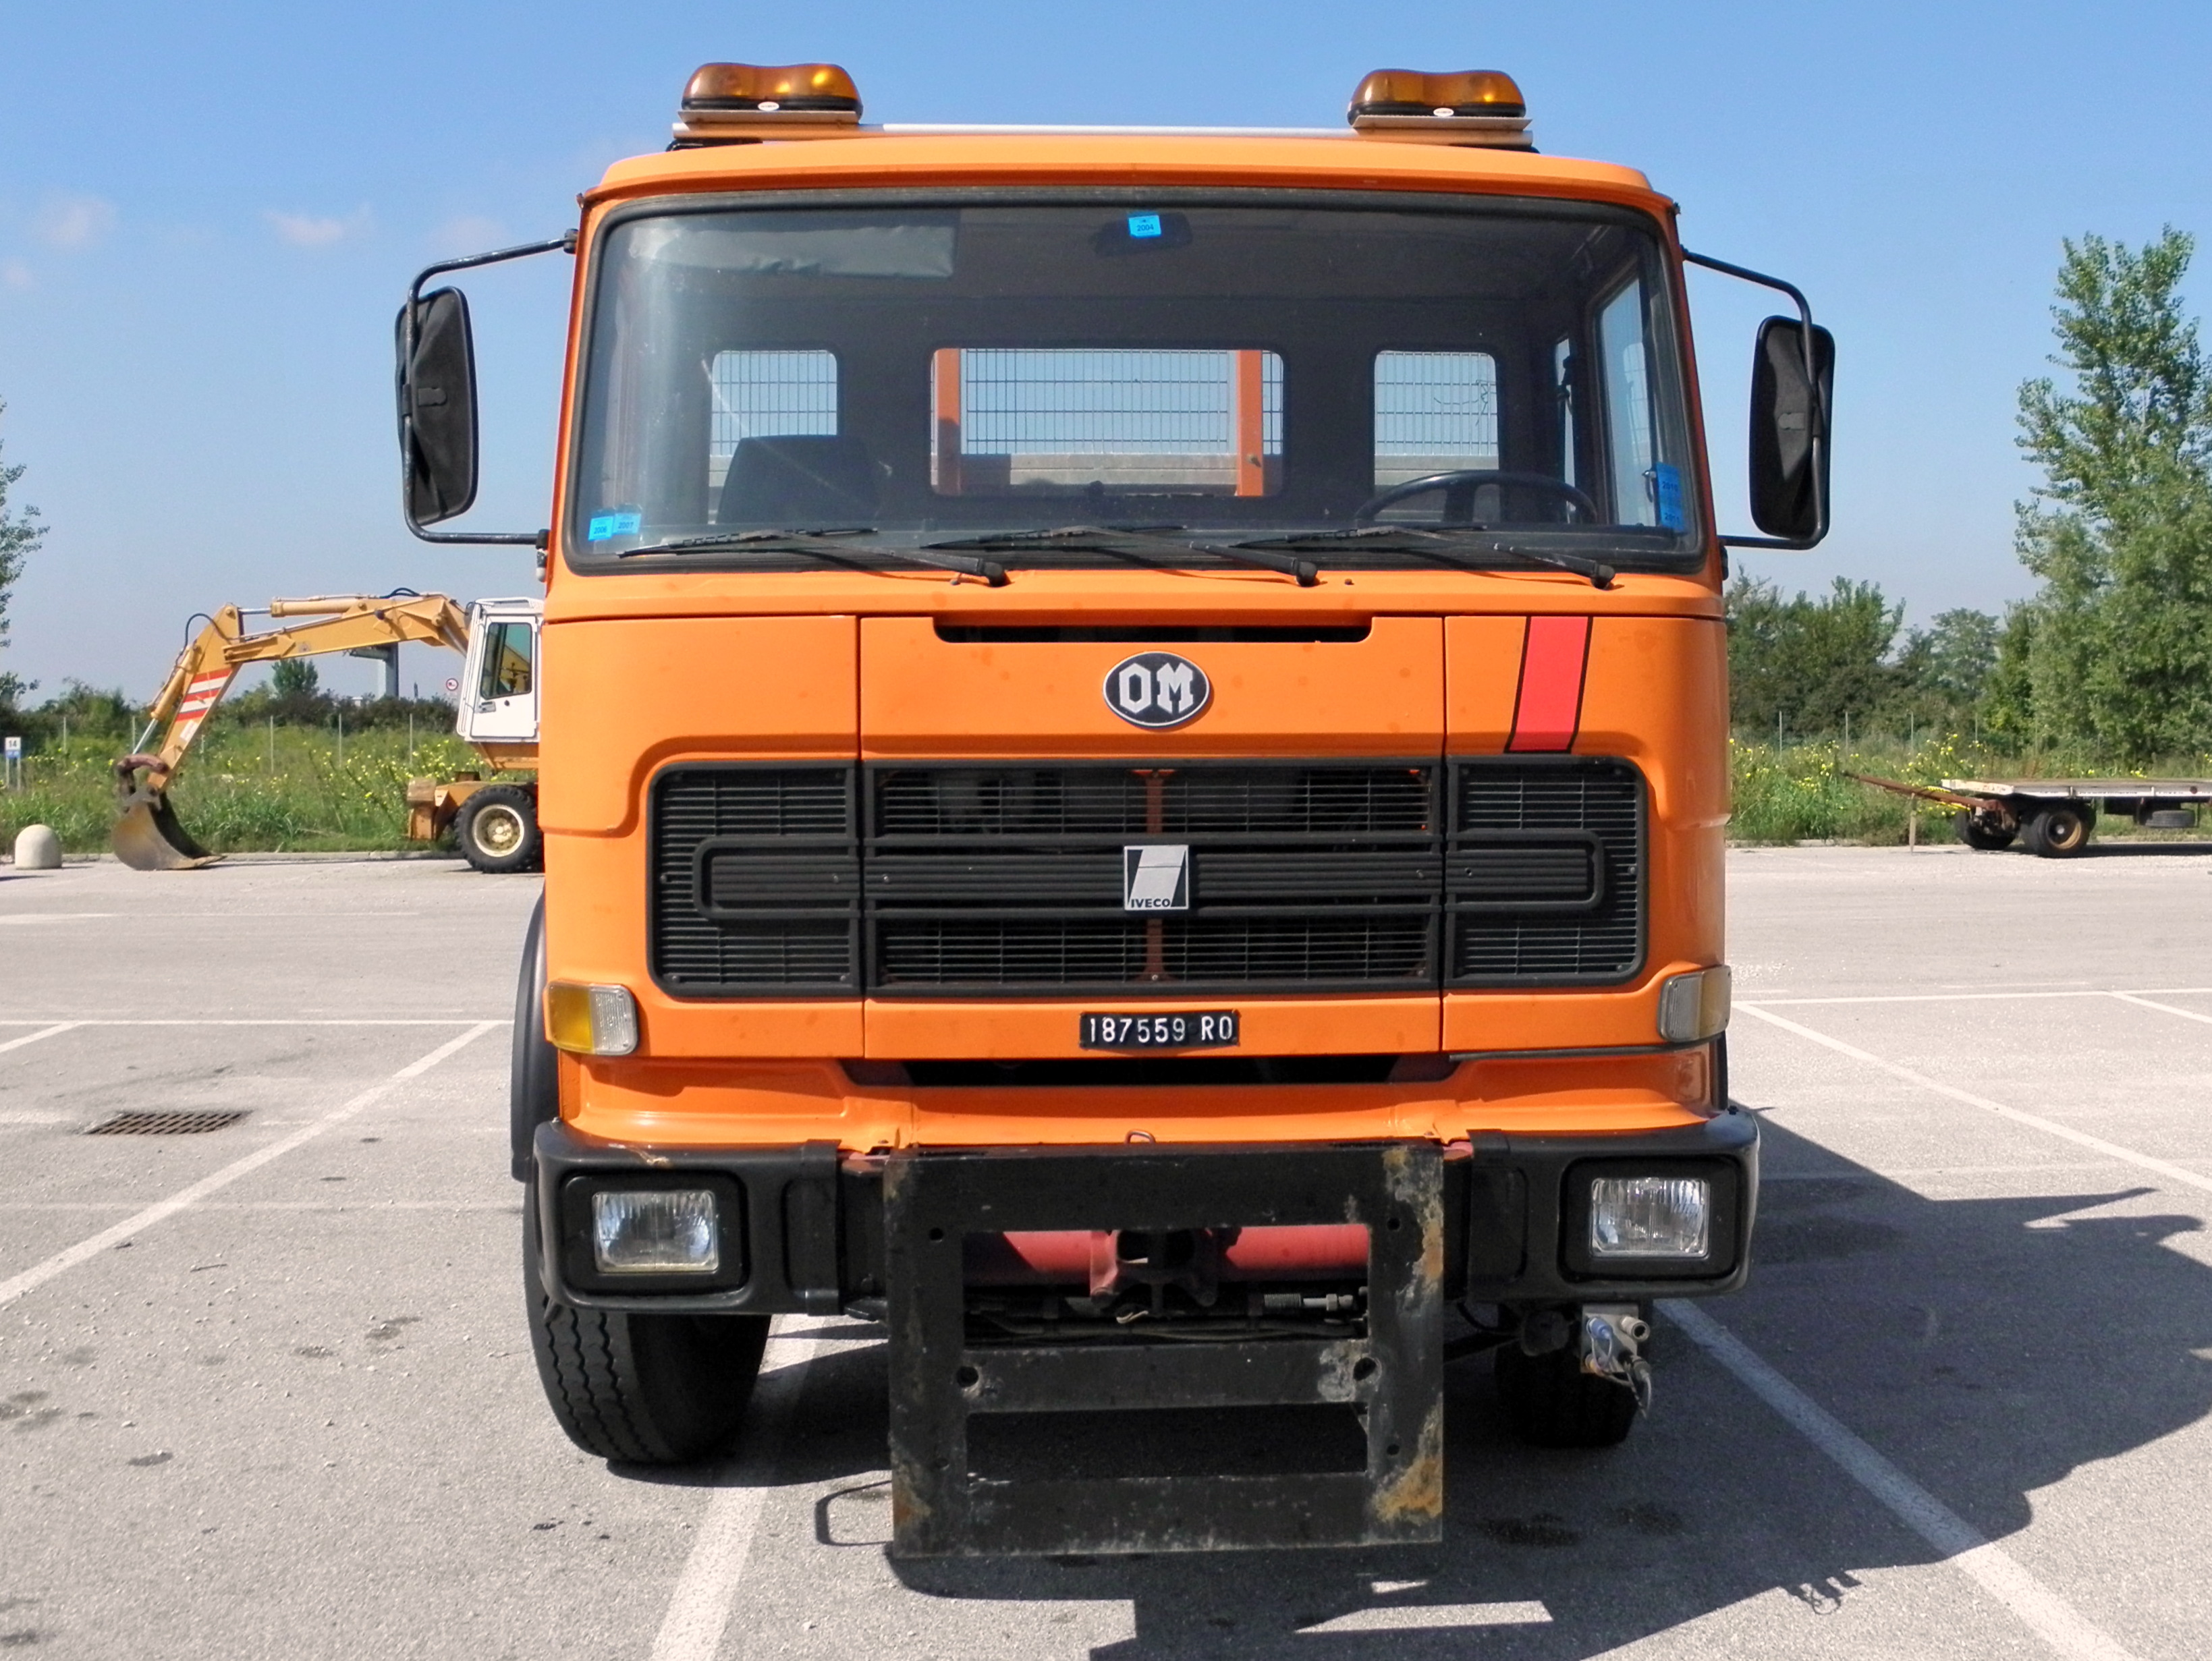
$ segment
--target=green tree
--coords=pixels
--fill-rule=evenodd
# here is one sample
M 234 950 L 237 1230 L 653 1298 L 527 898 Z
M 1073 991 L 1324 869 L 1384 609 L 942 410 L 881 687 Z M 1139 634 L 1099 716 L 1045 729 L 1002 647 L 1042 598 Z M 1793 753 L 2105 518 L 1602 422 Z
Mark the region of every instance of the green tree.
M 315 696 L 320 688 L 318 665 L 304 658 L 288 658 L 277 660 L 272 671 L 271 686 L 274 694 L 279 700 Z
M 2001 626 L 1996 616 L 1970 609 L 1955 609 L 1937 614 L 1929 630 L 1911 632 L 1901 664 L 1916 686 L 1945 701 L 1963 708 L 1972 707 L 1983 698 L 1998 660 Z
M 1910 689 L 1910 680 L 1894 659 L 1904 608 L 1888 602 L 1878 585 L 1838 577 L 1827 595 L 1816 598 L 1802 592 L 1786 600 L 1773 584 L 1740 573 L 1728 589 L 1732 717 L 1736 724 L 1755 732 L 1771 732 L 1779 720 L 1786 730 L 1802 734 L 1838 731 L 1850 715 L 1862 728 L 1889 712 Z
M 45 528 L 36 508 L 26 506 L 15 512 L 9 508 L 9 493 L 27 470 L 21 464 L 10 467 L 0 464 L 0 648 L 6 646 L 9 631 L 8 604 L 13 585 L 29 556 L 40 547 Z M 12 708 L 22 694 L 32 689 L 34 683 L 27 683 L 11 673 L 0 670 L 0 708 Z M 6 403 L 0 400 L 0 414 L 4 414 Z
M 2019 506 L 2017 550 L 2042 587 L 2008 622 L 2001 652 L 1993 723 L 2034 743 L 2090 742 L 2130 762 L 2202 743 L 2212 731 L 2212 385 L 2195 320 L 2185 314 L 2179 291 L 2194 252 L 2193 238 L 2170 227 L 2137 251 L 2094 235 L 2064 244 L 2053 317 L 2058 348 L 2051 361 L 2069 373 L 2067 387 L 2048 376 L 2026 381 L 2020 391 L 2020 445 L 2045 476 L 2033 499 Z

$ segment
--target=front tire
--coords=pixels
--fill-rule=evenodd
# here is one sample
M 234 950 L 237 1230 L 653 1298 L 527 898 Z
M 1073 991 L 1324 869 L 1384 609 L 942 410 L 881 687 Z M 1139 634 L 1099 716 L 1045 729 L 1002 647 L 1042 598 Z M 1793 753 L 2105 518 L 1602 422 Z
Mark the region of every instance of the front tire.
M 508 874 L 538 869 L 543 863 L 543 841 L 538 821 L 534 791 L 516 785 L 494 785 L 470 795 L 455 820 L 456 840 L 460 852 L 474 870 L 488 874 Z
M 526 1186 L 525 1294 L 533 1352 L 548 1403 L 562 1428 L 580 1449 L 601 1458 L 655 1465 L 684 1464 L 726 1446 L 741 1427 L 760 1367 L 770 1321 L 767 1316 L 651 1314 L 582 1309 L 558 1303 L 545 1294 L 538 1275 L 535 1181 Z
M 1579 1359 L 1569 1347 L 1532 1357 L 1510 1342 L 1497 1350 L 1494 1366 L 1498 1391 L 1514 1432 L 1522 1440 L 1540 1447 L 1594 1449 L 1617 1446 L 1626 1439 L 1639 1413 L 1635 1395 L 1625 1385 L 1582 1372 Z

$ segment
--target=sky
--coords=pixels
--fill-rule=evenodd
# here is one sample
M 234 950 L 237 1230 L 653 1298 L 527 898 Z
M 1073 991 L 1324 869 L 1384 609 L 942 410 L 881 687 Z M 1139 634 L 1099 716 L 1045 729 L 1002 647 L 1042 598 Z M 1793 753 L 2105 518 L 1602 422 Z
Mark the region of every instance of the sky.
M 528 591 L 528 553 L 417 543 L 400 524 L 391 398 L 391 323 L 409 277 L 428 260 L 557 233 L 609 161 L 663 146 L 683 83 L 702 61 L 840 62 L 854 74 L 871 121 L 1334 125 L 1361 75 L 1376 67 L 1504 69 L 1524 88 L 1540 149 L 1638 166 L 1680 203 L 1689 247 L 1795 280 L 1838 337 L 1833 534 L 1815 553 L 1738 556 L 1788 589 L 1825 587 L 1838 573 L 1877 581 L 1919 624 L 1952 606 L 1996 611 L 2032 587 L 2011 551 L 2014 506 L 2036 482 L 2014 447 L 2016 387 L 2045 369 L 2060 240 L 2089 232 L 2140 244 L 2166 225 L 2212 233 L 2212 100 L 2203 95 L 2212 9 L 2199 3 L 1634 3 L 1156 0 L 724 4 L 216 0 L 191 6 L 74 3 L 0 7 L 0 458 L 27 468 L 11 500 L 39 506 L 51 531 L 15 591 L 0 666 L 55 692 L 70 677 L 150 697 L 198 611 L 283 595 L 415 588 L 474 596 Z M 486 476 L 474 524 L 530 530 L 545 523 L 569 262 L 556 257 L 469 277 L 485 403 Z M 1744 388 L 1763 294 L 1698 273 L 1691 294 L 1719 494 L 1739 504 Z M 409 647 L 401 682 L 430 694 L 459 668 L 449 654 Z M 329 659 L 325 684 L 365 692 L 369 665 Z M 2201 310 L 2212 282 L 2199 269 L 2185 291 Z

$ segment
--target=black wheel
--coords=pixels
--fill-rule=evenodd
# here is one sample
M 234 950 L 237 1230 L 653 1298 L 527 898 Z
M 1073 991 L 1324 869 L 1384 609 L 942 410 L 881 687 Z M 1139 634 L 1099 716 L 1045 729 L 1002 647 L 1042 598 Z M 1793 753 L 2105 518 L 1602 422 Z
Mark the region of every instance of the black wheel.
M 1982 851 L 1997 851 L 2011 846 L 2018 832 L 1969 813 L 1960 815 L 1955 821 L 1957 838 L 1970 847 Z
M 543 842 L 537 819 L 534 792 L 524 787 L 495 784 L 471 795 L 461 808 L 455 821 L 457 844 L 471 867 L 487 874 L 506 874 L 537 869 L 542 865 Z
M 2066 801 L 2044 807 L 2027 818 L 2022 827 L 2021 840 L 2029 852 L 2043 858 L 2064 858 L 2080 854 L 2090 842 L 2094 820 L 2094 811 L 2082 803 Z
M 684 1464 L 713 1453 L 731 1441 L 744 1420 L 770 1327 L 768 1316 L 641 1314 L 580 1309 L 556 1302 L 544 1293 L 538 1270 L 534 1179 L 526 1186 L 525 1292 L 533 1350 L 544 1392 L 557 1422 L 575 1446 L 599 1458 L 647 1464 Z
M 1571 1348 L 1531 1357 L 1510 1343 L 1496 1351 L 1495 1378 L 1498 1393 L 1516 1436 L 1534 1446 L 1554 1448 L 1601 1448 L 1620 1445 L 1632 1430 L 1638 1411 L 1635 1396 L 1626 1386 L 1583 1373 Z
M 538 1126 L 559 1117 L 557 1053 L 545 1034 L 543 1009 L 548 977 L 544 933 L 544 900 L 541 893 L 526 931 L 518 980 L 510 1051 L 510 1130 L 512 1173 L 517 1181 L 527 1181 L 533 1167 L 533 1143 Z

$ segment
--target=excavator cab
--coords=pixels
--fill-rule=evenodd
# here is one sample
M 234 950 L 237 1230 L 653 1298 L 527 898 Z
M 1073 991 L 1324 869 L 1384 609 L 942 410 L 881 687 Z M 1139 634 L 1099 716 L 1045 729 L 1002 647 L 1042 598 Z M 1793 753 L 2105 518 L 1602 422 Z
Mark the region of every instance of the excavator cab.
M 538 652 L 540 602 L 533 598 L 481 600 L 470 606 L 471 639 L 458 698 L 457 733 L 466 741 L 486 749 L 536 745 L 538 714 Z

